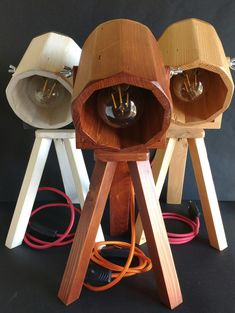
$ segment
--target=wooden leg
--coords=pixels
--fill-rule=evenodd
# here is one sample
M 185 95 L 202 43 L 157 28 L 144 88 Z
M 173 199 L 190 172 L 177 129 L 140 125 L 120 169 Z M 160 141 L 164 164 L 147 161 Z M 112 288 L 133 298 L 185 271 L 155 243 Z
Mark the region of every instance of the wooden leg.
M 159 200 L 160 196 L 166 177 L 170 162 L 171 162 L 172 156 L 177 140 L 176 138 L 171 138 L 168 140 L 167 147 L 164 149 L 158 149 L 156 155 L 152 164 L 152 170 L 155 183 L 156 187 L 156 195 Z M 140 245 L 145 243 L 146 241 L 140 216 L 138 214 L 136 222 L 136 242 Z
M 6 246 L 11 249 L 21 245 L 25 234 L 37 192 L 41 178 L 47 158 L 51 144 L 52 140 L 47 138 L 41 138 L 36 136 L 35 140 L 29 161 L 20 192 L 18 198 L 9 230 L 6 240 Z
M 55 147 L 58 161 L 64 187 L 65 193 L 69 196 L 73 203 L 80 203 L 77 191 L 75 187 L 75 186 L 71 169 L 69 162 L 67 153 L 65 147 L 65 141 L 62 139 L 58 138 L 53 140 L 54 142 Z M 89 188 L 89 183 L 88 186 Z
M 181 138 L 183 139 L 178 139 L 176 144 L 172 158 L 170 163 L 168 175 L 168 180 L 167 199 L 167 203 L 172 204 L 181 204 L 184 180 L 185 170 L 187 157 L 188 147 L 188 143 L 186 138 Z
M 129 211 L 131 207 L 135 205 L 135 199 L 133 187 L 131 179 L 127 162 L 119 162 L 117 167 L 111 187 L 110 192 L 110 202 L 109 200 L 110 206 L 110 232 L 111 236 L 118 236 L 123 234 L 127 232 L 129 228 Z
M 90 189 L 87 195 L 80 218 L 68 260 L 60 287 L 58 297 L 67 305 L 73 302 L 79 298 L 90 259 L 98 228 L 102 218 L 103 212 L 117 164 L 116 162 L 106 162 L 96 161 L 95 168 L 91 180 Z
M 72 174 L 71 180 L 73 184 L 75 191 L 78 196 L 78 198 L 81 208 L 83 207 L 89 188 L 90 183 L 85 164 L 82 152 L 81 150 L 76 148 L 76 145 L 75 138 L 66 139 L 68 138 L 64 139 L 64 144 L 66 151 L 67 156 L 69 163 L 70 170 Z M 98 231 L 96 239 L 97 242 L 102 241 L 104 241 L 104 237 L 102 229 L 100 224 Z
M 149 161 L 139 161 L 135 162 L 129 162 L 129 166 L 134 187 L 141 218 L 143 224 L 149 250 L 149 253 L 153 264 L 153 268 L 158 288 L 161 301 L 170 308 L 172 309 L 178 306 L 182 301 L 182 297 L 177 275 L 170 247 L 164 222 L 159 202 L 159 199 L 156 192 L 154 181 L 151 168 Z
M 197 138 L 195 139 L 188 139 L 190 153 L 195 174 L 196 179 L 201 202 L 206 225 L 211 246 L 219 250 L 223 250 L 227 247 L 227 243 L 220 211 L 215 189 L 206 150 L 205 143 L 203 138 Z
M 168 170 L 177 141 L 177 138 L 170 138 L 168 141 L 166 149 L 160 149 L 158 150 L 155 158 L 152 165 L 152 170 L 155 183 L 156 187 L 156 193 L 158 198 L 160 198 L 160 196 L 166 177 Z

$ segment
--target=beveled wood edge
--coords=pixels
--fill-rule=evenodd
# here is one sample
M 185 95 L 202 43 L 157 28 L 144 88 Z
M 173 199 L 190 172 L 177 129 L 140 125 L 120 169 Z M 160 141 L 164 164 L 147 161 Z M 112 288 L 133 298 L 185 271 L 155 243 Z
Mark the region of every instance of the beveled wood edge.
M 126 152 L 124 151 L 116 152 L 105 150 L 95 150 L 94 156 L 95 160 L 99 160 L 103 162 L 109 162 L 113 161 L 118 162 L 139 161 L 144 161 L 149 160 L 149 158 L 150 156 L 148 151 L 146 150 L 141 151 L 137 152 Z

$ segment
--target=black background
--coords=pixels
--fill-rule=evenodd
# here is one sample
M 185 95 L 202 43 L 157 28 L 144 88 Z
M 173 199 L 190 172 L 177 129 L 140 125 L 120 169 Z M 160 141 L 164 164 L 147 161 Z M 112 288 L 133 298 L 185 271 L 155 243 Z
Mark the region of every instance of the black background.
M 0 312 L 7 313 L 36 312 L 45 313 L 78 312 L 82 313 L 95 312 L 133 312 L 138 313 L 149 312 L 170 312 L 170 310 L 161 305 L 156 291 L 152 272 L 123 280 L 119 285 L 105 293 L 92 293 L 84 289 L 80 300 L 68 307 L 64 306 L 56 296 L 70 247 L 58 248 L 41 251 L 33 250 L 24 245 L 12 250 L 7 249 L 4 244 L 14 207 L 14 202 L 17 198 L 34 140 L 34 130 L 23 130 L 22 123 L 14 114 L 7 102 L 4 91 L 11 77 L 7 72 L 9 64 L 17 65 L 32 38 L 44 32 L 57 31 L 72 37 L 81 47 L 88 34 L 101 22 L 116 18 L 127 18 L 139 21 L 147 25 L 158 38 L 165 28 L 173 22 L 184 18 L 195 17 L 206 20 L 214 25 L 223 43 L 227 56 L 235 56 L 234 25 L 235 1 L 179 0 L 82 0 L 0 0 L 0 45 L 0 134 L 1 138 L 0 212 L 0 252 L 1 258 L 0 275 L 1 279 L 0 298 Z M 221 203 L 221 207 L 229 248 L 220 253 L 209 247 L 208 238 L 203 219 L 199 236 L 193 241 L 186 245 L 172 247 L 174 258 L 185 302 L 173 312 L 182 313 L 208 313 L 235 312 L 234 269 L 235 260 L 234 203 Z M 235 108 L 233 103 L 224 115 L 222 129 L 207 131 L 206 142 L 218 196 L 222 200 L 235 200 L 235 167 L 234 160 L 235 144 L 234 140 L 235 128 L 234 124 Z M 62 184 L 54 150 L 52 150 L 45 171 L 41 185 L 48 185 L 61 188 Z M 198 198 L 190 162 L 187 167 L 186 182 L 184 192 L 184 199 L 194 199 Z M 92 153 L 87 151 L 84 153 L 90 175 L 93 166 Z M 7 204 L 1 201 L 13 201 Z M 108 226 L 107 219 L 103 226 Z M 173 212 L 178 208 L 172 207 Z
M 157 0 L 88 0 L 84 1 L 72 0 L 42 0 L 38 1 L 22 0 L 0 0 L 1 15 L 0 24 L 0 96 L 1 100 L 0 109 L 0 134 L 1 150 L 0 201 L 16 201 L 34 140 L 34 130 L 23 130 L 22 123 L 14 114 L 7 102 L 5 92 L 10 76 L 7 71 L 9 64 L 17 65 L 32 38 L 45 32 L 54 31 L 63 33 L 73 38 L 81 48 L 89 33 L 100 23 L 110 19 L 121 18 L 127 18 L 139 21 L 147 25 L 158 38 L 166 27 L 173 22 L 184 18 L 195 17 L 208 21 L 214 25 L 223 43 L 226 55 L 235 56 L 234 24 L 235 8 L 235 1 L 181 0 L 167 0 L 163 1 Z M 224 115 L 221 130 L 207 130 L 206 141 L 209 157 L 219 200 L 235 200 L 235 164 L 234 160 L 235 144 L 234 138 L 235 130 L 235 108 L 233 103 Z M 61 188 L 62 184 L 54 150 L 52 150 L 45 171 L 41 185 L 48 185 Z M 190 162 L 188 162 L 186 174 L 186 181 L 184 192 L 184 199 L 197 199 L 198 195 Z M 92 152 L 85 151 L 85 157 L 90 175 L 93 165 Z

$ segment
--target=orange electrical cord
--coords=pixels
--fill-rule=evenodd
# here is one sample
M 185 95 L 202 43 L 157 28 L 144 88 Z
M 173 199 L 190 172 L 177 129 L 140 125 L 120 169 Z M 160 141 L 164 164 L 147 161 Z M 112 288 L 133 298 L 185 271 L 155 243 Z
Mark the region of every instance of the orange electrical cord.
M 124 277 L 128 277 L 133 275 L 150 271 L 152 267 L 152 261 L 144 253 L 144 252 L 135 246 L 136 242 L 135 239 L 136 235 L 135 222 L 135 210 L 134 206 L 130 206 L 131 239 L 131 243 L 119 241 L 104 241 L 96 243 L 93 249 L 91 259 L 93 262 L 113 272 L 111 276 L 112 281 L 102 286 L 96 286 L 86 283 L 83 284 L 89 289 L 93 291 L 104 291 L 114 286 Z M 67 203 L 58 203 L 43 205 L 32 211 L 31 217 L 40 211 L 48 208 L 58 206 L 58 207 L 63 206 L 70 208 L 71 212 L 71 216 L 69 224 L 64 234 L 56 234 L 56 240 L 52 242 L 39 239 L 27 232 L 26 233 L 24 240 L 30 247 L 37 249 L 46 249 L 55 246 L 60 246 L 72 243 L 74 237 L 74 233 L 70 233 L 74 223 L 75 212 L 80 215 L 80 212 L 72 203 L 68 196 L 58 189 L 50 187 L 40 187 L 39 191 L 45 190 L 54 192 L 64 197 Z M 200 213 L 193 203 L 194 202 L 189 202 L 189 208 L 196 214 L 193 220 L 176 213 L 163 213 L 164 219 L 172 219 L 177 220 L 186 224 L 192 228 L 191 232 L 182 234 L 168 233 L 168 237 L 171 244 L 182 244 L 190 241 L 198 235 L 200 224 L 199 218 Z M 121 249 L 126 248 L 130 250 L 125 266 L 121 266 L 111 262 L 104 258 L 100 253 L 103 246 L 110 246 Z M 138 257 L 138 266 L 130 266 L 134 257 Z M 31 225 L 30 221 L 29 225 Z
M 152 263 L 150 259 L 144 253 L 144 252 L 135 246 L 136 241 L 135 240 L 136 233 L 135 226 L 135 217 L 134 206 L 130 210 L 131 234 L 131 243 L 121 242 L 123 241 L 107 241 L 97 242 L 94 247 L 92 253 L 91 260 L 97 264 L 101 266 L 111 270 L 114 272 L 112 275 L 113 280 L 109 283 L 103 286 L 94 286 L 90 284 L 84 283 L 87 288 L 93 291 L 104 291 L 109 289 L 115 285 L 124 277 L 128 277 L 133 275 L 150 271 L 152 267 Z M 105 245 L 111 245 L 120 248 L 129 248 L 130 252 L 125 266 L 121 266 L 111 262 L 102 257 L 99 252 L 101 247 Z M 134 255 L 138 258 L 139 262 L 139 266 L 132 267 L 130 266 Z

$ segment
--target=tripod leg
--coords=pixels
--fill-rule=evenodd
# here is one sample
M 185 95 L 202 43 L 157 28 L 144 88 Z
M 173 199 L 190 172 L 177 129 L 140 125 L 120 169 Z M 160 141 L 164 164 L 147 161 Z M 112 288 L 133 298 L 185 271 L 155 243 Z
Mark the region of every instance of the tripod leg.
M 55 147 L 58 161 L 64 187 L 65 193 L 69 196 L 73 203 L 80 203 L 80 200 L 78 196 L 77 190 L 76 190 L 71 169 L 68 158 L 68 155 L 65 148 L 65 141 L 66 139 L 57 138 L 53 140 L 54 142 Z M 74 137 L 73 140 L 75 140 Z
M 11 223 L 8 233 L 6 241 L 6 246 L 11 249 L 21 245 L 25 234 L 31 213 L 38 189 L 44 168 L 52 141 L 50 138 L 46 138 L 38 137 L 36 132 L 36 136 L 24 178 L 20 192 L 18 198 Z
M 213 247 L 219 250 L 223 250 L 227 247 L 227 243 L 220 211 L 213 180 L 211 171 L 208 159 L 207 154 L 205 143 L 203 138 L 197 138 L 195 139 L 188 139 L 190 152 L 191 157 L 198 188 L 199 193 L 204 216 L 209 238 L 210 244 Z
M 169 168 L 168 177 L 167 200 L 167 203 L 172 204 L 180 204 L 182 199 L 183 186 L 184 182 L 185 169 L 187 157 L 188 147 L 188 143 L 186 138 L 181 138 L 183 139 L 178 139 L 170 164 Z
M 72 174 L 72 180 L 76 194 L 78 195 L 79 202 L 81 206 L 82 207 L 83 207 L 89 188 L 90 183 L 85 164 L 82 152 L 81 150 L 76 148 L 76 145 L 75 138 L 71 138 L 69 139 L 64 139 L 64 143 L 67 154 L 67 156 L 69 163 L 70 170 Z M 100 224 L 98 231 L 96 239 L 96 242 L 103 241 L 104 241 L 104 237 L 102 229 Z
M 172 157 L 175 147 L 177 143 L 177 138 L 171 138 L 168 140 L 167 147 L 164 149 L 160 149 L 158 150 L 153 162 L 152 166 L 152 170 L 156 188 L 157 197 L 160 198 L 160 196 L 166 177 Z
M 158 196 L 157 196 L 154 182 L 151 167 L 149 161 L 138 161 L 136 162 L 129 162 L 129 166 L 134 187 L 141 218 L 146 236 L 150 256 L 153 264 L 153 268 L 159 291 L 160 298 L 163 303 L 172 309 L 182 303 L 182 297 L 177 275 L 172 255 L 160 206 Z
M 95 169 L 94 169 L 91 180 L 90 189 L 87 195 L 80 218 L 73 243 L 59 290 L 58 297 L 67 305 L 73 302 L 79 298 L 90 259 L 95 240 L 109 192 L 110 188 L 117 164 L 116 162 L 106 162 L 96 161 Z
M 153 161 L 152 166 L 152 170 L 155 183 L 156 187 L 156 195 L 159 200 L 160 196 L 166 177 L 170 162 L 171 162 L 173 152 L 174 152 L 175 145 L 177 144 L 177 138 L 170 138 L 168 141 L 167 146 L 165 149 L 161 149 L 157 150 L 156 155 Z M 146 242 L 146 241 L 141 220 L 141 219 L 138 213 L 136 224 L 136 241 L 138 244 L 142 244 Z

